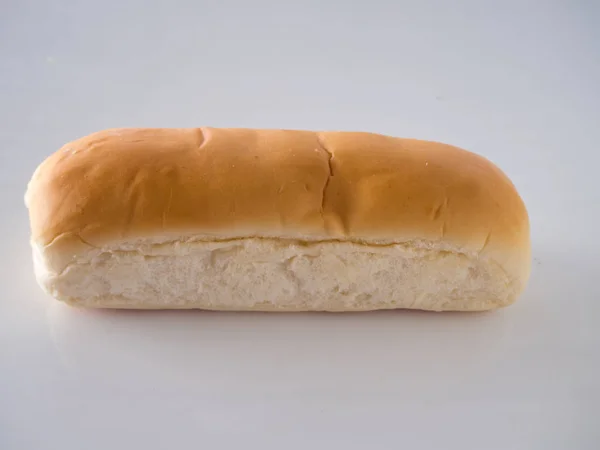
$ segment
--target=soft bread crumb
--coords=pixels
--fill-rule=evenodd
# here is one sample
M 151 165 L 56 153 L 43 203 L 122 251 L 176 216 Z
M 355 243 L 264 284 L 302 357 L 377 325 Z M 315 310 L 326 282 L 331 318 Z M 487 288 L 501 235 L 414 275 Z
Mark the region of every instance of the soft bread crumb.
M 351 311 L 405 308 L 437 311 L 454 310 L 472 311 L 493 309 L 513 303 L 519 288 L 494 261 L 421 242 L 375 246 L 346 242 L 311 242 L 261 238 L 249 238 L 216 242 L 204 241 L 131 241 L 103 248 L 93 248 L 76 256 L 71 263 L 56 273 L 46 265 L 43 249 L 34 247 L 36 272 L 40 284 L 52 295 L 71 304 L 89 307 L 161 309 L 190 308 L 221 310 L 294 311 Z

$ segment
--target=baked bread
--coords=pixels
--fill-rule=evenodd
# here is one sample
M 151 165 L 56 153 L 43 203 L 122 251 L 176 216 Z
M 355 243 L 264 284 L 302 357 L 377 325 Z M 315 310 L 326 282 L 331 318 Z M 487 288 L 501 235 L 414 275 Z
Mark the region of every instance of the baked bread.
M 439 311 L 481 311 L 509 305 L 522 293 L 530 273 L 530 233 L 527 211 L 513 184 L 499 168 L 481 156 L 446 144 L 360 132 L 325 132 L 206 128 L 185 129 L 110 129 L 68 143 L 37 167 L 24 198 L 29 209 L 36 279 L 49 294 L 70 304 L 87 307 L 157 309 L 192 308 L 219 310 L 301 311 L 352 311 L 405 308 Z

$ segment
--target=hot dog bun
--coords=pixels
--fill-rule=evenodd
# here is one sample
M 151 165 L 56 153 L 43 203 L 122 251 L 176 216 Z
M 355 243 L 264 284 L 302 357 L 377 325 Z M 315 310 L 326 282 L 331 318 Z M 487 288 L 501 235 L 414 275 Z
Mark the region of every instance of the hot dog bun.
M 512 304 L 525 288 L 530 270 L 530 241 L 527 209 L 512 183 L 501 170 L 482 156 L 445 144 L 359 132 L 312 132 L 308 131 L 199 128 L 191 129 L 115 129 L 102 131 L 66 144 L 37 168 L 28 186 L 25 200 L 29 209 L 36 278 L 50 295 L 76 306 L 114 308 L 195 308 L 219 310 L 348 311 L 400 308 L 471 311 L 492 309 Z

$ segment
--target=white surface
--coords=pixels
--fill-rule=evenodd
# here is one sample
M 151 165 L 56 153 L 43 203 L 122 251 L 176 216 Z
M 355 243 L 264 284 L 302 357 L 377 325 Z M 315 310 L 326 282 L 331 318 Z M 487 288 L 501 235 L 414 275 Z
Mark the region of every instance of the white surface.
M 0 170 L 3 246 L 0 285 L 0 449 L 177 449 L 181 448 L 508 449 L 600 449 L 598 418 L 600 362 L 599 215 L 600 13 L 597 1 L 416 2 L 368 1 L 352 7 L 350 2 L 209 2 L 125 2 L 25 2 L 3 1 L 0 16 Z M 531 215 L 535 261 L 529 289 L 517 305 L 497 313 L 480 315 L 445 315 L 404 312 L 348 315 L 289 315 L 194 313 L 122 313 L 74 311 L 45 297 L 34 283 L 22 195 L 35 165 L 65 142 L 101 128 L 117 126 L 195 126 L 199 125 L 364 130 L 445 141 L 482 153 L 500 165 L 520 188 Z

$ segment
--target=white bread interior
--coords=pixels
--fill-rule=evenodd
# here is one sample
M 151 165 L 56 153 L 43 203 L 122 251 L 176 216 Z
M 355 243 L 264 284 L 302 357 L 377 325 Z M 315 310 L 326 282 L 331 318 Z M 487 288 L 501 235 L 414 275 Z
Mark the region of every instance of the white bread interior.
M 446 310 L 477 311 L 486 310 L 513 303 L 518 289 L 498 264 L 467 254 L 421 242 L 400 244 L 370 245 L 348 242 L 315 242 L 260 238 L 249 238 L 217 241 L 197 240 L 175 241 L 145 240 L 83 252 L 59 274 L 49 271 L 42 252 L 36 251 L 35 263 L 37 276 L 43 287 L 52 295 L 69 303 L 90 307 L 167 309 L 196 308 L 215 310 L 304 311 L 354 311 L 403 308 L 442 311 Z
M 39 284 L 52 296 L 73 305 L 100 308 L 155 309 L 195 308 L 216 310 L 297 311 L 356 311 L 405 308 L 438 311 L 482 311 L 513 304 L 525 287 L 530 271 L 529 219 L 523 203 L 511 182 L 496 166 L 478 155 L 444 144 L 361 133 L 318 133 L 298 131 L 201 128 L 180 130 L 129 129 L 104 131 L 68 144 L 40 165 L 29 184 L 26 200 L 30 213 L 35 272 Z

